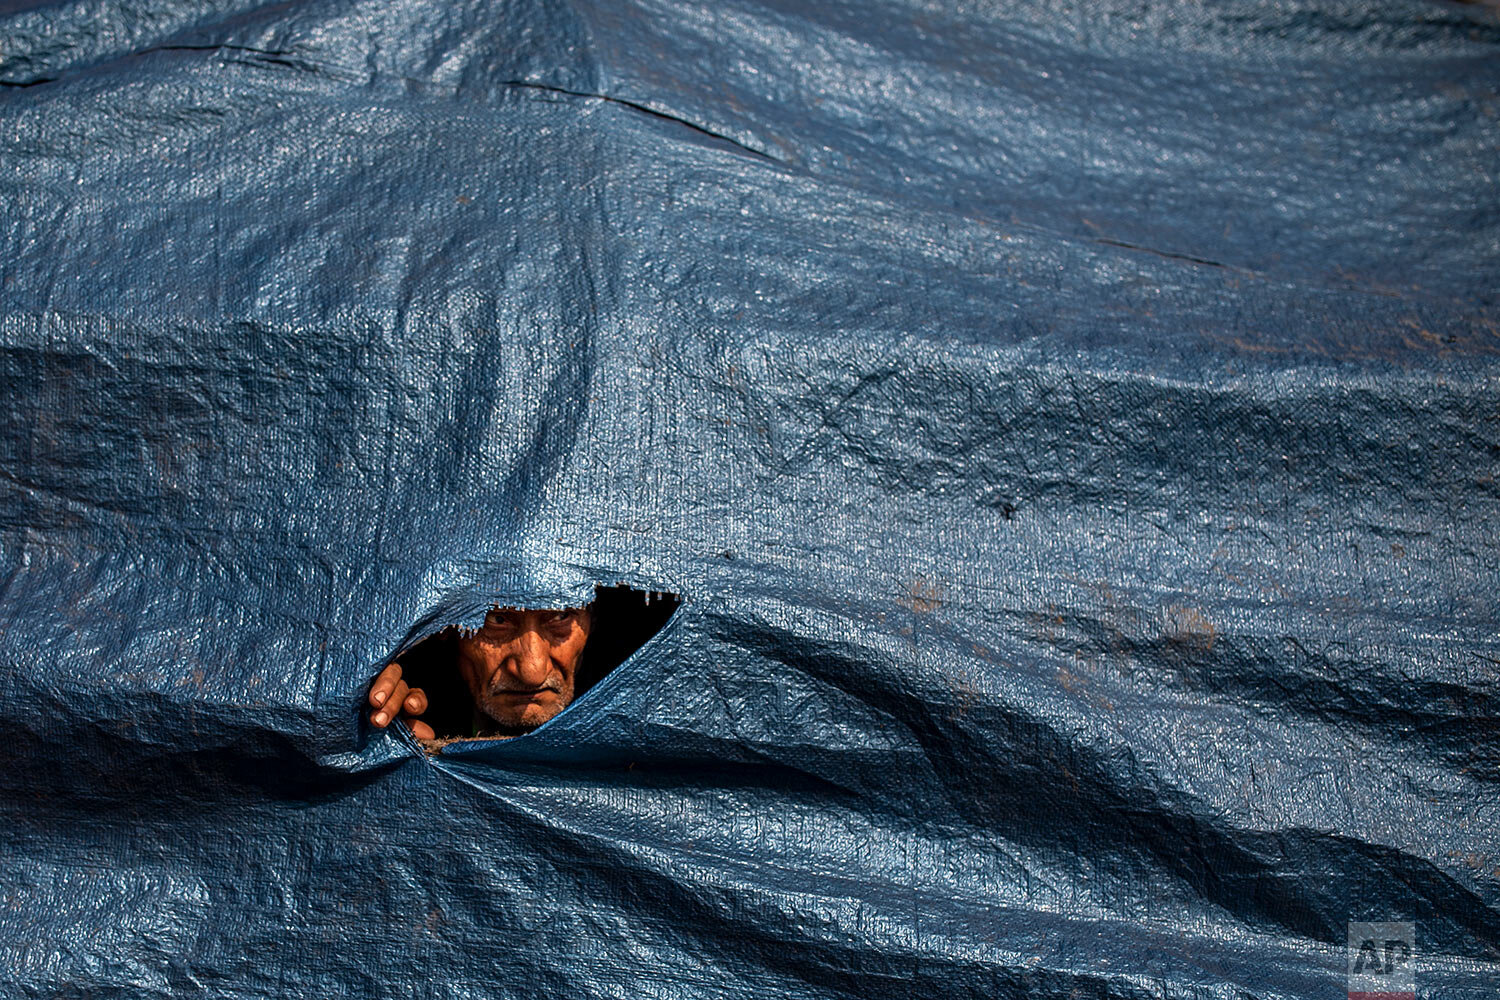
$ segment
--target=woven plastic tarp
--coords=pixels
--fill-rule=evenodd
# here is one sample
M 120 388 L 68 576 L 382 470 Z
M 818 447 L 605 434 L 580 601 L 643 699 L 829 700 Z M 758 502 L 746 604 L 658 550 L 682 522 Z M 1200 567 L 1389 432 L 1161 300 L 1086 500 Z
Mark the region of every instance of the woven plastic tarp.
M 1419 995 L 1487 999 L 1500 981 L 1500 549 L 1500 27 L 1488 7 L 1392 0 L 1045 0 L 1039 3 L 345 0 L 266 5 L 232 0 L 25 0 L 0 5 L 0 720 L 0 993 L 7 997 L 904 997 L 1314 998 L 1344 995 L 1350 921 L 1412 922 Z M 395 653 L 494 604 L 561 607 L 617 582 L 683 597 L 667 627 L 558 718 L 529 736 L 425 754 L 406 732 L 370 730 L 362 705 L 372 677 Z

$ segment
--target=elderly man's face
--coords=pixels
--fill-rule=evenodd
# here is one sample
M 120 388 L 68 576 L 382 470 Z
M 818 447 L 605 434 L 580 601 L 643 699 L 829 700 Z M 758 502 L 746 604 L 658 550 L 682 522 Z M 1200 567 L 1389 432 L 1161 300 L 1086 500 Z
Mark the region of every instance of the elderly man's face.
M 530 731 L 560 713 L 574 698 L 576 669 L 590 630 L 590 611 L 581 608 L 561 610 L 491 610 L 479 632 L 459 640 L 459 668 L 479 708 L 506 730 Z

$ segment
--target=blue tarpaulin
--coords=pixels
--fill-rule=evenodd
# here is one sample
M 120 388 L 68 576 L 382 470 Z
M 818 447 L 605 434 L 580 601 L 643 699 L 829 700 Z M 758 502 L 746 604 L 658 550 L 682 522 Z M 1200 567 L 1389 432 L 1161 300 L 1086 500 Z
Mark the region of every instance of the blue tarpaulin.
M 59 0 L 0 4 L 0 872 L 0 995 L 26 998 L 333 997 L 1321 998 L 1345 995 L 1350 921 L 1412 922 L 1420 996 L 1488 999 L 1500 981 L 1500 22 L 1490 7 L 1409 0 L 1045 0 L 1029 3 L 454 0 Z M 667 627 L 563 714 L 529 736 L 426 753 L 404 732 L 370 730 L 362 706 L 371 678 L 390 657 L 494 604 L 561 607 L 614 583 L 683 597 Z

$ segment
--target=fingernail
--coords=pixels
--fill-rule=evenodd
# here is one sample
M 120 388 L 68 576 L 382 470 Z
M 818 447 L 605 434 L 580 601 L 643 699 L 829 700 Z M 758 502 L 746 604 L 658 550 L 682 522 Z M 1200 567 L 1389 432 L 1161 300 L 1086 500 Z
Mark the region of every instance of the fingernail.
M 386 713 L 382 712 L 375 715 L 373 721 L 378 726 L 382 726 L 386 724 L 388 717 Z
M 377 705 L 383 705 L 388 696 L 386 692 L 377 692 L 374 697 L 374 699 Z

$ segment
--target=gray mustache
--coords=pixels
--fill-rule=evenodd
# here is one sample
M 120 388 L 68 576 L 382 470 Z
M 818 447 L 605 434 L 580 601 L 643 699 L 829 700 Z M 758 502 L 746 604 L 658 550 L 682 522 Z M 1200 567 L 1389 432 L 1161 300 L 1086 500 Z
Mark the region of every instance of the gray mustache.
M 557 674 L 549 674 L 544 683 L 536 687 L 528 687 L 516 685 L 505 681 L 493 682 L 488 686 L 488 693 L 497 694 L 510 692 L 519 693 L 530 693 L 548 690 L 558 693 L 562 693 L 562 680 Z

